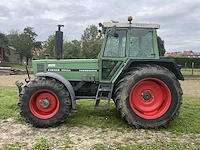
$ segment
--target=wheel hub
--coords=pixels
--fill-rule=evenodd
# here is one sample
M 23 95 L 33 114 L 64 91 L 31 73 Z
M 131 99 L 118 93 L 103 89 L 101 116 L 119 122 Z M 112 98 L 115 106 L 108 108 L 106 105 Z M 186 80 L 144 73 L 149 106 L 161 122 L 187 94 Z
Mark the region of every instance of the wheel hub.
M 42 99 L 40 102 L 41 107 L 46 108 L 48 108 L 50 105 L 50 101 L 47 99 Z
M 142 96 L 143 100 L 148 101 L 152 98 L 152 93 L 150 91 L 146 91 L 142 93 Z

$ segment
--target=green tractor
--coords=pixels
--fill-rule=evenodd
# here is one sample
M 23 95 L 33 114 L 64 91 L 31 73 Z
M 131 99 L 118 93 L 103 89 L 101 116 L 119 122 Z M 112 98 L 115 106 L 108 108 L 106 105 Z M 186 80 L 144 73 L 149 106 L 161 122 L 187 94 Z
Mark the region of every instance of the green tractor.
M 31 80 L 30 78 L 26 80 L 27 84 L 23 87 L 21 83 L 16 83 L 19 89 L 19 101 L 20 113 L 26 120 L 34 126 L 44 128 L 58 125 L 65 121 L 71 110 L 76 108 L 76 100 L 81 99 L 94 99 L 94 106 L 97 108 L 104 108 L 108 109 L 110 104 L 111 99 L 114 101 L 117 111 L 124 120 L 129 124 L 138 128 L 153 128 L 166 127 L 170 121 L 174 120 L 175 117 L 179 115 L 183 92 L 180 85 L 179 80 L 184 80 L 183 76 L 180 71 L 181 67 L 172 59 L 159 59 L 159 55 L 156 30 L 160 27 L 158 24 L 132 23 L 132 19 L 130 16 L 127 23 L 118 23 L 114 22 L 99 24 L 104 35 L 104 39 L 101 50 L 97 59 L 62 59 L 62 49 L 63 33 L 60 26 L 56 32 L 55 45 L 55 59 L 48 59 L 34 60 L 32 62 L 35 79 Z M 107 105 L 103 107 L 100 101 L 107 100 Z

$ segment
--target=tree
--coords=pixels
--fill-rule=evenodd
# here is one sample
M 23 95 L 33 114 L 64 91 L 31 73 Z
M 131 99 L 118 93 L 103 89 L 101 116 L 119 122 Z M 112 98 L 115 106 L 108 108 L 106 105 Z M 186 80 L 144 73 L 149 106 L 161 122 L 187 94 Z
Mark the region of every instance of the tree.
M 15 30 L 11 30 L 9 34 L 7 36 L 9 41 L 9 45 L 15 48 L 16 50 L 16 54 L 18 54 L 19 56 L 19 58 L 21 61 L 22 64 L 23 55 L 20 55 L 20 52 L 19 54 L 21 47 L 21 40 L 19 31 Z
M 45 53 L 46 53 L 47 55 L 48 53 L 50 58 L 54 58 L 54 47 L 55 39 L 55 35 L 53 34 L 54 35 L 50 35 L 47 40 L 47 41 L 44 42 L 44 46 L 46 49 Z
M 28 27 L 28 26 L 24 28 L 23 32 L 32 42 L 35 41 L 35 37 L 39 36 L 34 32 L 34 28 L 32 27 Z
M 5 34 L 4 34 L 0 32 L 0 45 L 5 51 L 8 50 L 8 41 L 9 43 L 8 39 Z
M 37 36 L 37 34 L 35 32 L 33 27 L 28 27 L 28 26 L 24 28 L 22 35 L 22 37 L 26 43 L 24 43 L 24 49 L 23 47 L 24 51 L 23 49 L 26 58 L 26 62 L 28 65 L 29 59 L 31 59 L 33 57 L 32 50 L 35 48 L 34 45 L 35 47 L 34 43 L 36 43 L 35 39 Z
M 64 42 L 63 47 L 63 57 L 66 58 L 83 58 L 81 54 L 82 54 L 81 49 L 81 41 L 75 40 L 74 40 L 70 42 Z
M 9 43 L 8 39 L 5 34 L 1 33 L 0 34 L 0 53 L 2 49 L 3 52 L 4 60 L 8 58 L 6 57 L 5 56 L 6 51 L 9 55 L 9 51 L 8 44 Z M 1 56 L 1 52 L 0 54 Z
M 159 52 L 159 56 L 164 56 L 164 55 L 166 51 L 164 45 L 164 40 L 161 39 L 161 37 L 157 36 L 158 48 Z
M 102 43 L 102 34 L 99 33 L 98 28 L 94 25 L 90 25 L 89 27 L 84 30 L 84 32 L 81 37 L 82 47 L 82 53 L 84 58 L 95 58 L 99 55 L 98 54 L 100 51 Z
M 32 53 L 33 47 L 34 49 L 35 37 L 38 35 L 33 31 L 33 27 L 25 27 L 22 33 L 21 33 L 18 31 L 14 30 L 10 31 L 9 35 L 7 36 L 9 40 L 9 44 L 15 48 L 16 50 L 16 52 L 19 56 L 21 64 L 22 64 L 22 61 L 25 56 L 26 60 L 26 61 L 28 65 L 28 60 L 32 58 L 33 54 Z
M 41 41 L 37 41 L 33 43 L 33 48 L 32 52 L 34 56 L 33 55 L 34 59 L 38 59 L 40 55 L 41 54 L 37 52 L 41 52 L 42 48 L 42 42 Z

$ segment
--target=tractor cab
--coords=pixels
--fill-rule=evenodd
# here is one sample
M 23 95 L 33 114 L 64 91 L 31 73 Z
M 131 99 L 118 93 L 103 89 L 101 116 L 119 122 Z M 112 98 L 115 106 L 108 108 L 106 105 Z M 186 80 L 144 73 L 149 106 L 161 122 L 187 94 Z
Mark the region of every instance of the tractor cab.
M 122 68 L 126 62 L 130 59 L 159 59 L 159 55 L 157 43 L 157 38 L 156 31 L 160 26 L 157 24 L 134 23 L 131 23 L 131 19 L 129 16 L 129 23 L 114 23 L 106 22 L 102 25 L 101 23 L 100 25 L 102 28 L 102 32 L 106 35 L 103 37 L 105 37 L 101 50 L 99 57 L 99 65 L 101 69 L 99 73 L 100 80 L 105 81 L 113 82 L 115 81 L 115 77 L 118 73 L 122 71 Z

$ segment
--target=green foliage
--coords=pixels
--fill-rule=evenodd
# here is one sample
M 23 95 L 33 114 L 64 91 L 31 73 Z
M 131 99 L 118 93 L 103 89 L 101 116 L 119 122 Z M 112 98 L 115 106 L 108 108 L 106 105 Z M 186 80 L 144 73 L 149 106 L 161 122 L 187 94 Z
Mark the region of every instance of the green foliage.
M 177 57 L 164 57 L 164 59 L 175 59 L 177 63 L 178 64 L 182 65 L 182 69 L 183 68 L 185 67 L 185 63 L 186 63 L 186 67 L 189 68 L 193 67 L 192 66 L 192 62 L 194 62 L 194 68 L 200 68 L 200 59 L 198 58 L 191 58 Z
M 174 141 L 170 142 L 159 140 L 155 140 L 157 141 L 152 141 L 152 143 L 148 144 L 138 144 L 124 145 L 120 143 L 117 143 L 114 145 L 115 149 L 120 150 L 167 150 L 165 149 L 170 150 L 181 150 L 179 149 L 186 150 L 191 148 L 185 143 L 182 144 L 177 141 Z
M 33 59 L 38 59 L 39 57 L 38 52 L 37 54 L 38 49 L 40 51 L 42 48 L 42 42 L 40 41 L 35 41 L 37 42 L 33 42 L 33 45 L 32 52 L 34 56 L 33 55 Z
M 32 150 L 50 150 L 50 146 L 48 142 L 45 138 L 41 138 L 39 139 L 38 139 L 36 144 L 33 146 Z
M 3 144 L 3 150 L 16 150 L 27 149 L 27 143 L 23 143 L 15 142 L 17 143 L 7 144 Z
M 77 40 L 74 40 L 70 42 L 64 42 L 63 47 L 63 58 L 71 59 L 74 58 L 83 58 L 81 48 L 81 42 Z
M 177 133 L 179 134 L 184 133 L 200 133 L 200 126 L 197 124 L 200 124 L 200 120 L 199 117 L 200 113 L 199 109 L 200 107 L 199 98 L 193 98 L 185 97 L 182 99 L 184 99 L 183 103 L 181 107 L 181 111 L 179 116 L 173 121 L 171 122 L 167 128 L 168 129 L 158 129 L 161 131 L 167 131 Z
M 183 54 L 181 54 L 176 57 L 181 58 L 186 58 L 188 57 Z
M 92 100 L 80 100 L 78 101 L 77 102 L 77 111 L 70 116 L 67 120 L 66 124 L 70 126 L 76 126 L 83 125 L 91 127 L 100 128 L 108 128 L 114 130 L 122 131 L 127 130 L 132 130 L 132 127 L 122 120 L 116 111 L 116 109 L 113 103 L 111 103 L 111 106 L 109 111 L 105 111 L 96 109 L 94 109 L 94 101 Z M 161 130 L 178 133 L 200 133 L 200 121 L 197 116 L 200 116 L 200 112 L 199 110 L 200 106 L 199 99 L 197 98 L 184 98 L 184 102 L 182 105 L 181 112 L 180 114 L 174 121 L 170 122 L 170 123 L 167 129 L 158 129 Z
M 16 118 L 17 119 L 21 118 L 19 114 L 19 109 L 17 104 L 18 102 L 18 89 L 15 87 L 0 87 L 0 105 L 1 103 L 0 108 L 0 119 L 6 119 L 12 117 Z
M 72 148 L 72 144 L 74 144 L 72 141 L 68 140 L 66 140 L 65 143 L 63 150 L 67 149 L 68 147 L 68 149 L 71 148 Z
M 161 39 L 161 37 L 157 36 L 158 48 L 159 52 L 159 56 L 164 56 L 165 52 L 166 52 L 165 49 L 164 44 L 164 40 Z
M 112 150 L 106 147 L 108 146 L 103 145 L 105 144 L 99 143 L 94 145 L 93 146 L 90 150 Z
M 78 58 L 96 58 L 101 48 L 102 42 L 102 36 L 103 35 L 99 34 L 97 27 L 93 25 L 92 25 L 85 29 L 85 30 L 81 38 L 81 41 L 75 40 L 69 41 L 71 42 L 65 41 L 63 43 L 63 58 L 69 59 Z M 45 41 L 44 47 L 46 47 L 47 48 L 45 52 L 46 53 L 50 55 L 50 58 L 54 58 L 54 43 L 55 35 L 50 35 L 46 42 Z
M 27 61 L 28 64 L 28 59 L 32 58 L 33 54 L 32 56 L 32 49 L 34 49 L 35 37 L 38 35 L 34 32 L 33 27 L 27 27 L 29 26 L 25 27 L 22 33 L 21 33 L 18 31 L 14 30 L 10 31 L 9 35 L 7 35 L 7 36 L 9 40 L 9 45 L 15 48 L 16 50 L 16 52 L 19 56 L 21 62 L 21 64 L 24 57 L 25 57 Z
M 82 45 L 82 50 L 84 59 L 85 58 L 97 58 L 98 54 L 100 51 L 102 43 L 102 33 L 101 35 L 98 31 L 98 28 L 94 25 L 90 25 L 89 27 L 84 30 L 84 32 L 81 37 Z
M 34 28 L 32 27 L 28 27 L 28 26 L 24 28 L 24 32 L 23 32 L 26 36 L 26 37 L 30 39 L 31 42 L 32 40 L 32 42 L 35 41 L 35 37 L 37 37 L 37 35 L 34 31 Z M 33 43 L 29 43 L 31 44 Z
M 8 41 L 9 43 L 8 39 L 5 34 L 4 34 L 0 32 L 0 47 L 5 50 L 7 51 L 8 49 Z
M 47 40 L 47 41 L 44 42 L 44 46 L 46 49 L 47 50 L 43 53 L 48 54 L 49 54 L 49 58 L 54 58 L 54 47 L 55 39 L 55 35 L 53 34 L 54 35 L 50 35 Z
M 120 130 L 118 131 L 130 130 L 132 129 L 127 123 L 122 120 L 116 111 L 116 109 L 114 104 L 112 101 L 111 104 L 110 109 L 107 111 L 100 109 L 94 109 L 94 100 L 78 100 L 77 103 L 77 110 L 76 112 L 72 112 L 72 115 L 67 118 L 66 125 L 71 126 L 78 126 L 82 125 L 90 127 L 98 128 L 102 128 L 104 129 L 108 128 L 112 130 Z M 106 101 L 101 101 L 101 106 L 106 105 Z
M 193 70 L 191 68 L 183 68 L 181 69 L 181 72 L 183 74 L 183 76 L 185 76 L 185 77 L 192 77 L 193 78 L 199 79 L 200 76 L 200 69 L 193 69 Z M 183 66 L 184 67 L 184 66 Z M 193 71 L 193 72 L 192 71 Z M 193 73 L 193 74 L 192 74 Z
M 8 59 L 5 55 L 5 53 L 10 54 L 8 46 L 9 46 L 8 43 L 9 43 L 8 39 L 5 34 L 4 34 L 0 32 L 0 50 L 3 49 L 4 60 L 7 60 L 8 62 Z

